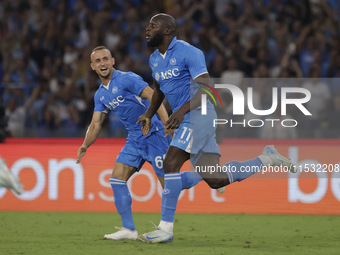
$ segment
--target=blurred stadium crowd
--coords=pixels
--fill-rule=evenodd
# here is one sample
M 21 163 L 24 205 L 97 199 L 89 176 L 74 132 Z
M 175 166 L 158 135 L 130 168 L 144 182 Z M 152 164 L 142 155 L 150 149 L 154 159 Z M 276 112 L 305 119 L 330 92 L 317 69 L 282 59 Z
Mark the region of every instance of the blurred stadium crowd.
M 292 117 L 299 120 L 299 125 L 295 128 L 255 128 L 257 129 L 219 127 L 219 138 L 230 137 L 295 138 L 340 138 L 340 78 L 340 48 L 339 31 L 340 3 L 336 0 L 182 0 L 155 1 L 151 0 L 64 0 L 1 0 L 0 5 L 0 80 L 1 104 L 0 137 L 8 136 L 17 137 L 83 137 L 92 116 L 93 104 L 93 96 L 100 82 L 96 75 L 89 67 L 89 56 L 93 48 L 99 45 L 105 45 L 110 49 L 116 60 L 116 68 L 123 71 L 132 71 L 142 76 L 147 82 L 151 83 L 151 71 L 148 65 L 148 58 L 152 51 L 146 47 L 145 28 L 151 17 L 156 13 L 165 12 L 175 17 L 178 24 L 178 38 L 189 42 L 205 52 L 207 66 L 211 77 L 216 77 L 216 82 L 235 84 L 244 90 L 244 78 L 295 78 L 300 81 L 293 85 L 307 88 L 312 93 L 312 99 L 307 107 L 314 115 L 304 119 L 298 111 L 288 112 Z M 260 82 L 252 84 L 254 91 L 254 104 L 259 109 L 269 109 L 271 102 L 271 84 Z M 101 137 L 126 137 L 126 131 L 115 115 L 110 115 L 105 124 Z M 230 95 L 222 94 L 225 104 L 231 104 Z M 230 114 L 230 110 L 219 109 L 220 113 L 224 111 L 226 116 Z

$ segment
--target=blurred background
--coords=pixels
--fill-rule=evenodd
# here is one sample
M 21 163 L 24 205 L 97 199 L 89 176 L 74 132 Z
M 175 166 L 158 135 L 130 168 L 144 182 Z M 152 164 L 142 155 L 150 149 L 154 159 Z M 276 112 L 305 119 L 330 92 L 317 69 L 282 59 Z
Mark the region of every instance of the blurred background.
M 110 232 L 121 223 L 113 202 L 112 190 L 109 180 L 114 162 L 125 143 L 126 130 L 113 113 L 108 116 L 98 139 L 79 165 L 74 161 L 92 116 L 94 94 L 100 84 L 97 74 L 90 69 L 90 53 L 95 46 L 104 45 L 110 49 L 116 60 L 115 68 L 124 71 L 134 71 L 150 84 L 152 80 L 148 59 L 152 51 L 146 47 L 145 29 L 151 17 L 156 13 L 165 12 L 174 16 L 178 24 L 178 38 L 189 42 L 204 52 L 209 72 L 215 83 L 228 83 L 238 86 L 245 94 L 248 87 L 253 88 L 253 101 L 255 109 L 268 109 L 272 106 L 272 87 L 297 87 L 309 89 L 312 99 L 304 106 L 314 115 L 305 117 L 296 106 L 288 108 L 287 116 L 281 116 L 279 107 L 269 118 L 298 120 L 299 125 L 293 128 L 284 128 L 279 124 L 274 127 L 244 128 L 240 125 L 219 125 L 217 131 L 222 163 L 232 159 L 243 161 L 258 155 L 267 144 L 274 144 L 280 153 L 291 159 L 301 172 L 295 173 L 259 173 L 246 181 L 228 187 L 222 196 L 202 183 L 192 189 L 183 192 L 177 208 L 178 236 L 171 249 L 172 253 L 191 254 L 250 254 L 339 254 L 340 177 L 340 138 L 340 118 L 340 0 L 82 0 L 0 0 L 0 157 L 5 160 L 10 171 L 21 180 L 25 192 L 19 197 L 8 189 L 0 188 L 1 254 L 103 254 L 112 252 L 112 242 L 101 242 L 102 235 Z M 159 221 L 162 189 L 150 164 L 146 163 L 138 174 L 133 175 L 127 183 L 133 200 L 133 211 L 139 233 L 150 231 L 150 220 Z M 219 91 L 223 104 L 216 109 L 220 118 L 237 121 L 262 118 L 247 111 L 244 116 L 232 116 L 232 95 Z M 113 247 L 118 255 L 134 249 L 136 254 L 158 254 L 157 247 L 148 248 L 142 244 L 124 242 Z M 181 169 L 190 170 L 188 161 Z
M 237 128 L 230 130 L 223 126 L 218 132 L 219 140 L 225 138 L 278 138 L 282 139 L 309 138 L 340 138 L 340 43 L 339 36 L 340 2 L 336 0 L 237 0 L 186 0 L 182 1 L 170 0 L 161 1 L 143 0 L 64 0 L 0 0 L 0 141 L 7 137 L 83 137 L 91 119 L 94 104 L 93 96 L 100 83 L 96 73 L 90 70 L 89 57 L 92 49 L 99 45 L 104 45 L 110 49 L 116 60 L 115 68 L 124 71 L 132 71 L 140 75 L 150 84 L 152 79 L 148 58 L 152 51 L 146 47 L 145 29 L 151 17 L 156 13 L 165 12 L 175 17 L 178 25 L 178 38 L 186 41 L 201 49 L 205 54 L 207 66 L 211 77 L 215 77 L 218 82 L 227 82 L 245 89 L 244 80 L 248 78 L 296 78 L 302 82 L 292 85 L 307 88 L 311 93 L 312 99 L 306 107 L 314 114 L 311 118 L 303 119 L 297 111 L 288 112 L 292 117 L 300 120 L 298 126 L 287 131 L 261 128 L 253 130 Z M 100 137 L 126 137 L 125 128 L 114 114 L 110 114 L 105 122 Z M 253 85 L 255 105 L 260 109 L 269 109 L 271 102 L 271 85 L 261 84 Z M 230 95 L 225 94 L 221 97 L 226 104 L 231 103 Z

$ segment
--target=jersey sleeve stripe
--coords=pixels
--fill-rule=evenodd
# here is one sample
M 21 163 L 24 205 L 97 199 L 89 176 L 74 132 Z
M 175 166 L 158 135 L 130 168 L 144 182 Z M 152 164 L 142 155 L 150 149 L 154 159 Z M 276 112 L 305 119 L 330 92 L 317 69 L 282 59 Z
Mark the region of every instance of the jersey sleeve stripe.
M 198 77 L 202 75 L 203 74 L 205 74 L 209 72 L 204 72 L 202 73 L 201 73 L 195 76 L 193 79 L 194 80 Z

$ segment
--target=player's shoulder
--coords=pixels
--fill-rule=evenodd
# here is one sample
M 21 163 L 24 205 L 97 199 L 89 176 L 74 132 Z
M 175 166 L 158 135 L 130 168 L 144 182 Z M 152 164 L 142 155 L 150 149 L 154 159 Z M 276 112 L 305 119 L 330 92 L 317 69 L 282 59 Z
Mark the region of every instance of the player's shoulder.
M 190 47 L 194 47 L 194 46 L 187 42 L 183 40 L 177 40 L 175 45 L 173 46 L 177 47 L 175 46 L 180 47 L 185 47 L 183 48 Z
M 102 89 L 102 85 L 100 85 L 98 89 L 96 91 L 94 95 L 94 99 L 96 100 L 99 99 L 102 95 L 103 94 Z
M 176 47 L 178 49 L 179 49 L 184 52 L 188 52 L 186 51 L 193 52 L 191 51 L 203 52 L 198 48 L 185 41 L 181 40 L 177 40 L 176 44 L 173 46 Z
M 157 49 L 153 52 L 152 52 L 149 58 L 149 62 L 150 61 L 154 60 L 159 53 L 159 50 Z
M 123 72 L 125 71 L 118 71 L 119 73 L 118 77 L 119 76 L 123 78 L 127 78 L 132 77 L 137 78 L 135 77 L 140 77 L 139 75 L 131 71 Z
M 134 80 L 139 79 L 143 79 L 139 75 L 131 71 L 123 72 L 125 71 L 119 71 L 117 70 L 118 75 L 117 73 L 116 79 L 117 77 L 119 81 Z

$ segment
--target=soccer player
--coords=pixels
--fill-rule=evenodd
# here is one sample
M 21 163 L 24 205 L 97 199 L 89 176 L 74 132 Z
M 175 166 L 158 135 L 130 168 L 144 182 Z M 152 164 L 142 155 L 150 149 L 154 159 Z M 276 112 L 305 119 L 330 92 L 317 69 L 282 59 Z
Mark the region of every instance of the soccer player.
M 149 62 L 154 80 L 155 89 L 150 106 L 144 114 L 139 119 L 138 123 L 143 122 L 143 134 L 148 134 L 152 128 L 151 118 L 166 97 L 173 111 L 165 125 L 166 128 L 175 129 L 173 138 L 163 163 L 165 186 L 162 194 L 161 215 L 161 220 L 156 230 L 139 236 L 139 239 L 147 243 L 171 243 L 173 239 L 173 232 L 174 216 L 178 199 L 182 185 L 182 181 L 179 171 L 184 162 L 190 159 L 193 166 L 208 170 L 210 166 L 215 166 L 219 165 L 220 152 L 215 137 L 215 129 L 212 124 L 213 120 L 217 118 L 215 110 L 209 100 L 207 104 L 207 114 L 203 116 L 199 108 L 201 95 L 197 93 L 199 86 L 191 81 L 208 83 L 209 77 L 202 51 L 187 43 L 176 38 L 176 21 L 172 16 L 165 14 L 158 14 L 152 17 L 146 29 L 146 35 L 147 45 L 156 49 L 150 56 Z M 266 146 L 260 156 L 244 162 L 233 161 L 226 164 L 224 169 L 236 169 L 232 171 L 213 173 L 200 173 L 206 183 L 213 189 L 221 188 L 232 183 L 244 180 L 265 166 L 285 166 L 292 167 L 291 161 L 279 154 L 273 146 Z M 241 171 L 247 166 L 252 167 L 253 171 Z
M 136 124 L 139 116 L 144 113 L 148 107 L 152 97 L 153 91 L 141 77 L 132 72 L 122 72 L 113 68 L 115 61 L 110 52 L 105 46 L 98 46 L 92 50 L 91 57 L 91 67 L 98 75 L 102 82 L 95 94 L 94 99 L 95 106 L 93 115 L 82 146 L 78 149 L 77 156 L 77 163 L 79 163 L 90 145 L 94 143 L 100 130 L 107 113 L 113 110 L 128 130 L 128 136 L 124 147 L 119 154 L 114 165 L 110 181 L 114 196 L 115 205 L 122 221 L 122 228 L 118 231 L 112 234 L 105 235 L 104 238 L 108 239 L 119 240 L 129 239 L 136 240 L 138 236 L 134 223 L 131 210 L 132 200 L 126 183 L 129 178 L 142 167 L 145 161 L 148 161 L 152 166 L 163 188 L 164 186 L 164 173 L 162 167 L 155 163 L 155 159 L 160 157 L 163 158 L 170 143 L 171 139 L 168 134 L 173 134 L 164 128 L 164 123 L 168 120 L 168 115 L 163 105 L 159 106 L 158 115 L 152 116 L 152 127 L 148 135 L 144 136 L 141 129 L 141 124 Z M 181 189 L 188 189 L 192 187 L 202 180 L 198 175 L 196 179 L 194 173 L 187 171 L 181 175 L 183 185 Z
M 14 176 L 12 172 L 10 172 L 5 161 L 1 158 L 0 159 L 0 187 L 8 188 L 12 189 L 15 193 L 19 195 L 23 193 L 24 192 L 23 188 L 18 179 L 16 176 Z

